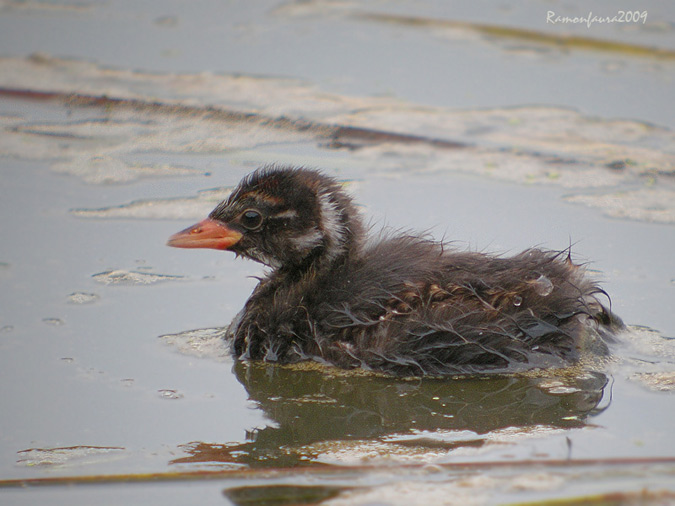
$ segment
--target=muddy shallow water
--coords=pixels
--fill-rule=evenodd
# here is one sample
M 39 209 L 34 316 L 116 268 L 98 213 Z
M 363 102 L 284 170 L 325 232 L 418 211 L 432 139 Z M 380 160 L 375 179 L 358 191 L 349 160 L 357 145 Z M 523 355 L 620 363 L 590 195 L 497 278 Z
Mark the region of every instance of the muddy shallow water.
M 86 59 L 64 43 L 56 53 L 29 56 L 8 46 L 0 60 L 1 237 L 0 252 L 0 495 L 10 503 L 185 503 L 223 504 L 275 498 L 286 503 L 369 504 L 491 504 L 644 490 L 646 500 L 665 505 L 673 494 L 675 440 L 672 435 L 675 346 L 673 251 L 675 247 L 674 136 L 659 107 L 646 106 L 644 115 L 618 107 L 615 115 L 579 106 L 569 89 L 558 100 L 534 106 L 517 94 L 457 110 L 430 94 L 427 102 L 408 95 L 416 81 L 406 79 L 397 96 L 376 95 L 377 81 L 371 73 L 361 82 L 348 72 L 342 85 L 321 74 L 314 83 L 287 78 L 237 74 L 221 62 L 220 73 L 169 73 L 186 67 L 189 57 L 173 54 L 161 68 L 139 61 L 127 68 L 105 51 Z M 523 377 L 404 380 L 320 368 L 233 363 L 221 338 L 223 329 L 245 302 L 263 268 L 221 252 L 167 249 L 166 237 L 206 215 L 250 169 L 270 162 L 316 166 L 343 181 L 375 229 L 385 226 L 426 231 L 461 247 L 510 254 L 534 245 L 555 249 L 571 247 L 575 261 L 584 262 L 611 296 L 612 308 L 630 326 L 608 362 Z M 609 59 L 625 62 L 614 85 L 630 92 L 639 73 L 656 96 L 672 98 L 673 61 L 652 55 L 634 57 L 573 46 L 564 50 L 544 49 L 570 66 L 591 65 L 591 75 Z M 379 14 L 378 30 L 360 35 L 366 47 L 402 37 L 413 45 L 421 36 L 429 48 L 455 37 L 478 54 L 506 52 L 516 65 L 541 65 L 500 39 L 476 39 L 480 26 L 459 35 L 428 20 L 420 26 L 435 28 L 426 40 L 411 17 L 385 22 Z M 333 24 L 316 20 L 317 2 L 247 13 L 269 31 L 303 24 L 312 38 L 318 23 L 342 29 L 364 23 L 364 15 L 331 9 Z M 1 23 L 54 23 L 54 16 L 80 27 L 103 16 L 105 8 L 34 10 L 8 2 Z M 156 11 L 137 11 L 137 18 L 171 31 L 172 20 Z M 618 39 L 635 44 L 658 44 L 652 32 Z M 248 24 L 235 33 L 261 38 Z M 66 478 L 93 486 L 60 487 Z M 180 31 L 193 18 L 175 15 Z M 429 2 L 428 18 L 438 15 Z

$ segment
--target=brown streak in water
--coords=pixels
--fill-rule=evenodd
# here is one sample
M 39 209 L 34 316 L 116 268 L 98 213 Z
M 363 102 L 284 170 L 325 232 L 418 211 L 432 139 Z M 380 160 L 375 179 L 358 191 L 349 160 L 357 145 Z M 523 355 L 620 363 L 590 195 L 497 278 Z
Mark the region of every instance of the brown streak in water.
M 163 481 L 192 481 L 255 478 L 270 479 L 304 475 L 336 477 L 353 473 L 380 472 L 384 468 L 366 465 L 344 466 L 332 466 L 318 465 L 309 467 L 222 470 L 216 471 L 199 471 L 78 476 L 0 480 L 0 489 L 36 486 L 63 486 L 91 484 L 136 483 Z M 447 471 L 478 470 L 486 470 L 510 468 L 520 469 L 529 467 L 536 468 L 562 468 L 612 466 L 637 466 L 667 464 L 675 465 L 675 457 L 656 457 L 650 458 L 561 459 L 451 463 L 433 464 L 437 468 Z M 429 464 L 425 463 L 413 464 L 387 465 L 386 470 L 391 472 L 405 470 L 424 470 Z
M 89 107 L 121 107 L 140 111 L 147 110 L 174 115 L 197 115 L 207 119 L 234 122 L 253 122 L 265 127 L 277 128 L 300 132 L 309 132 L 319 137 L 330 141 L 328 146 L 334 148 L 344 147 L 356 150 L 364 144 L 377 144 L 387 142 L 406 144 L 425 144 L 440 148 L 453 149 L 468 147 L 468 144 L 448 140 L 359 127 L 327 124 L 309 120 L 288 118 L 283 116 L 275 117 L 266 116 L 262 114 L 236 111 L 210 106 L 200 107 L 154 101 L 152 102 L 140 99 L 99 96 L 73 93 L 7 88 L 0 87 L 0 96 L 34 100 L 59 100 L 70 106 Z
M 495 25 L 409 16 L 363 12 L 353 14 L 354 17 L 368 21 L 389 23 L 413 27 L 469 30 L 488 37 L 519 40 L 564 49 L 572 49 L 618 53 L 629 56 L 648 57 L 670 60 L 675 59 L 675 54 L 673 50 L 581 36 L 565 35 L 553 35 L 545 32 Z

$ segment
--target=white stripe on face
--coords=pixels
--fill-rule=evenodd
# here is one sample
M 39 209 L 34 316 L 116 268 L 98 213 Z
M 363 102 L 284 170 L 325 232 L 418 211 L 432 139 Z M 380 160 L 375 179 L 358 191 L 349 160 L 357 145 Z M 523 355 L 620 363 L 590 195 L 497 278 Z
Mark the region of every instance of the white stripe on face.
M 313 228 L 308 232 L 300 236 L 296 237 L 295 236 L 292 240 L 294 247 L 298 252 L 304 252 L 312 249 L 320 245 L 322 241 L 323 235 L 319 229 Z
M 320 221 L 322 225 L 324 235 L 328 240 L 326 252 L 328 258 L 332 260 L 338 256 L 342 250 L 345 239 L 345 232 L 343 223 L 342 223 L 340 210 L 335 202 L 331 200 L 331 194 L 327 192 L 323 192 L 318 195 L 321 216 Z

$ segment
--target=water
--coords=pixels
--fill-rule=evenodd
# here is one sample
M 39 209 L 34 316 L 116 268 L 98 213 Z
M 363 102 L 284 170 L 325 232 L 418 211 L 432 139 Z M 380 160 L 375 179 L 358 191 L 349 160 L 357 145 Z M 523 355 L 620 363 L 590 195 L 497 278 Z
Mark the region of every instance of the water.
M 2 84 L 141 100 L 140 104 L 107 103 L 91 106 L 67 100 L 1 99 L 0 276 L 0 481 L 108 475 L 94 486 L 14 489 L 2 481 L 2 503 L 185 503 L 221 503 L 282 496 L 349 503 L 426 504 L 454 499 L 459 504 L 485 504 L 646 490 L 665 503 L 660 491 L 672 489 L 674 466 L 675 445 L 672 435 L 674 349 L 673 289 L 674 209 L 672 116 L 662 104 L 672 102 L 672 61 L 585 50 L 516 50 L 512 42 L 439 28 L 419 29 L 400 21 L 368 21 L 359 13 L 313 4 L 270 4 L 242 9 L 217 31 L 200 8 L 184 12 L 176 5 L 111 9 L 93 2 L 88 9 L 22 10 L 18 5 L 2 11 L 0 45 L 8 57 L 0 62 Z M 614 348 L 614 360 L 555 373 L 521 377 L 403 380 L 306 366 L 287 368 L 233 362 L 221 338 L 224 328 L 245 302 L 263 268 L 217 251 L 179 251 L 164 246 L 169 235 L 202 218 L 255 166 L 272 162 L 318 166 L 342 180 L 374 225 L 424 231 L 471 249 L 513 253 L 534 245 L 562 250 L 572 245 L 572 258 L 584 263 L 611 296 L 613 310 L 633 327 Z M 505 16 L 520 28 L 541 29 L 537 16 L 514 7 L 480 16 L 463 6 L 456 19 L 498 24 Z M 668 45 L 673 33 L 667 24 L 663 34 L 607 27 L 589 34 L 642 44 Z M 241 49 L 216 55 L 214 44 L 178 43 L 176 33 L 217 34 Z M 127 60 L 112 44 L 124 24 L 138 51 Z M 498 89 L 475 85 L 476 76 L 501 74 L 514 85 Z M 380 135 L 368 138 L 329 127 L 338 124 L 377 129 Z M 200 71 L 208 69 L 257 75 L 154 74 L 149 71 Z M 261 116 L 219 115 L 201 108 L 212 104 Z M 441 7 L 431 1 L 414 14 L 433 20 Z M 35 29 L 35 39 L 7 38 L 22 26 Z M 306 129 L 278 121 L 281 116 L 315 121 Z M 73 61 L 22 55 L 48 49 Z M 459 54 L 473 65 L 465 72 L 452 71 Z M 72 43 L 98 29 L 97 44 Z M 651 19 L 666 18 L 656 3 L 647 6 Z M 551 292 L 549 279 L 535 281 L 541 296 Z M 449 148 L 436 140 L 466 142 L 465 148 Z M 392 4 L 395 14 L 411 18 L 404 5 Z M 559 89 L 546 83 L 563 77 L 569 85 Z M 163 482 L 149 482 L 149 473 L 161 473 Z M 322 55 L 300 63 L 310 49 Z M 641 100 L 618 100 L 641 91 Z M 608 73 L 607 63 L 618 62 L 620 69 Z M 380 132 L 417 136 L 413 141 Z M 353 35 L 355 25 L 373 28 Z M 308 30 L 293 38 L 291 27 Z
M 533 281 L 535 292 L 539 295 L 543 297 L 547 296 L 551 293 L 553 289 L 553 285 L 551 281 L 546 276 L 540 275 L 537 279 Z

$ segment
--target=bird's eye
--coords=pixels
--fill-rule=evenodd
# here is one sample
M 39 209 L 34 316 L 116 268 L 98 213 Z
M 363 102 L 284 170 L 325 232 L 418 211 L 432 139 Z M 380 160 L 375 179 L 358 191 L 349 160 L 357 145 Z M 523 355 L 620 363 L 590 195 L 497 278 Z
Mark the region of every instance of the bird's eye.
M 254 230 L 258 228 L 262 225 L 263 219 L 262 215 L 258 211 L 250 209 L 241 214 L 240 222 L 244 227 L 250 230 Z

